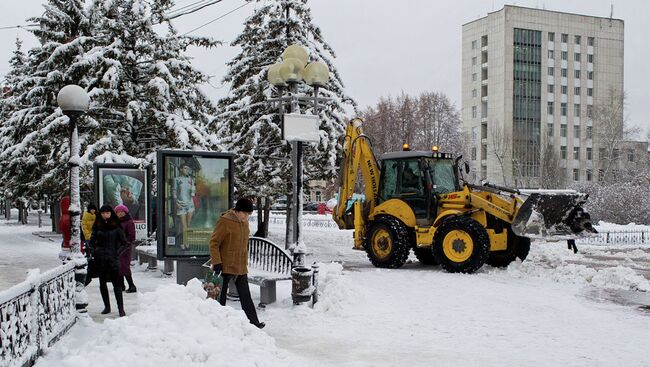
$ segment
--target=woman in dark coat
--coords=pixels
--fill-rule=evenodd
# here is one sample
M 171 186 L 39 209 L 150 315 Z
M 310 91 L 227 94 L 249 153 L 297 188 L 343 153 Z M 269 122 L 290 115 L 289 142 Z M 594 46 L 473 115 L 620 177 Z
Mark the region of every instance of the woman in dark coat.
M 127 249 L 128 243 L 125 235 L 120 225 L 119 220 L 112 208 L 108 205 L 105 205 L 100 208 L 100 212 L 93 226 L 93 231 L 90 242 L 91 247 L 100 282 L 100 291 L 104 305 L 104 310 L 100 313 L 105 314 L 111 313 L 111 309 L 107 285 L 108 280 L 112 282 L 120 316 L 126 316 L 123 305 L 122 284 L 120 272 L 119 256 Z
M 126 293 L 135 293 L 137 290 L 135 284 L 134 284 L 130 267 L 132 247 L 136 237 L 135 225 L 130 215 L 128 207 L 122 204 L 115 206 L 115 212 L 120 221 L 121 227 L 125 233 L 128 244 L 126 251 L 124 251 L 120 257 L 120 271 L 123 278 L 121 283 L 124 288 L 124 279 L 125 277 L 130 287 L 126 291 Z

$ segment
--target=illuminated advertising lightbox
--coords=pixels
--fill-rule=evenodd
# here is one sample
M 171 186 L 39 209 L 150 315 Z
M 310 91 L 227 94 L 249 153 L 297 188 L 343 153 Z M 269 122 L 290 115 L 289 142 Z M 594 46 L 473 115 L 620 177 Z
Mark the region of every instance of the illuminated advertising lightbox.
M 228 153 L 162 150 L 157 155 L 157 186 L 158 190 L 157 211 L 157 238 L 159 259 L 175 259 L 209 257 L 209 241 L 216 222 L 222 213 L 232 207 L 233 189 L 233 155 Z

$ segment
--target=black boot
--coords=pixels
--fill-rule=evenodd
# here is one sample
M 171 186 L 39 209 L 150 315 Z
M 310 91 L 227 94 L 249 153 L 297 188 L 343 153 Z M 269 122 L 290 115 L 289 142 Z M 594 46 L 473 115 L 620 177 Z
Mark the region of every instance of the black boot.
M 137 289 L 133 281 L 132 274 L 131 276 L 130 274 L 125 276 L 127 283 L 128 281 L 129 287 L 125 292 L 128 293 L 133 293 L 137 292 Z
M 126 315 L 124 310 L 123 299 L 122 289 L 119 287 L 114 287 L 114 290 L 117 303 L 120 317 L 121 317 Z
M 105 283 L 101 284 L 100 282 L 100 292 L 104 306 L 104 310 L 100 312 L 102 313 L 100 314 L 107 314 L 111 312 L 110 302 L 109 298 L 108 289 Z

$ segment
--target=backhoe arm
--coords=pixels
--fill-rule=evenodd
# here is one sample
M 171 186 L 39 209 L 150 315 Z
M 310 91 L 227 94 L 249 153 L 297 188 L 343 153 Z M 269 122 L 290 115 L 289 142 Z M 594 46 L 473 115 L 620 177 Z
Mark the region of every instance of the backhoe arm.
M 362 231 L 362 228 L 354 228 L 359 226 L 363 226 L 368 218 L 354 218 L 349 211 L 346 215 L 347 202 L 352 199 L 357 181 L 358 173 L 360 170 L 365 187 L 365 205 L 370 205 L 365 215 L 374 208 L 377 203 L 378 187 L 380 174 L 379 167 L 368 137 L 363 134 L 362 123 L 362 119 L 356 118 L 351 120 L 346 128 L 346 133 L 343 148 L 343 159 L 340 170 L 338 202 L 336 207 L 333 212 L 333 218 L 341 229 L 354 229 Z M 361 215 L 360 207 L 356 210 Z M 356 227 L 354 222 L 357 222 Z

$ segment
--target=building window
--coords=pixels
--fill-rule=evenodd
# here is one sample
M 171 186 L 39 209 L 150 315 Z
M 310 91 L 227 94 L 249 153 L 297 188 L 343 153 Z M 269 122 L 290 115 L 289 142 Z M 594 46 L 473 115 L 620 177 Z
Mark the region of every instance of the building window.
M 472 127 L 471 129 L 471 133 L 472 141 L 476 141 L 478 138 L 478 127 Z
M 476 160 L 477 158 L 477 151 L 476 147 L 472 147 L 471 150 L 471 158 L 472 160 Z
M 587 139 L 592 139 L 593 135 L 593 127 L 591 126 L 587 126 L 586 129 L 586 135 Z M 591 149 L 590 147 L 589 149 Z
M 568 91 L 568 87 L 566 85 L 562 85 L 564 86 L 561 86 L 561 94 L 566 95 Z
M 554 59 L 554 50 L 548 50 L 548 58 L 550 59 Z
M 604 171 L 603 169 L 599 169 L 598 172 L 598 181 L 600 182 L 604 181 Z
M 588 37 L 588 46 L 594 46 L 594 37 Z
M 554 113 L 554 102 L 550 101 L 548 102 L 547 103 L 547 109 L 548 115 L 553 115 Z
M 553 76 L 554 74 L 554 67 L 548 67 L 548 74 L 549 76 Z
M 547 87 L 547 92 L 550 93 L 554 93 L 554 84 L 548 84 Z
M 554 38 L 555 34 L 554 32 L 548 32 L 548 41 L 553 42 L 554 42 Z
M 581 130 L 579 125 L 574 125 L 574 138 L 580 138 L 580 136 Z
M 573 177 L 574 181 L 579 181 L 579 169 L 573 169 Z
M 575 160 L 579 160 L 580 158 L 580 147 L 574 147 L 573 150 L 573 159 Z
M 587 116 L 588 118 L 592 118 L 593 116 L 593 105 L 587 105 Z
M 574 42 L 576 45 L 580 45 L 581 43 L 581 36 L 579 35 L 575 35 L 574 38 Z
M 472 106 L 472 118 L 477 118 L 477 106 Z
M 574 53 L 574 61 L 579 62 L 581 61 L 581 54 L 579 53 Z
M 566 51 L 561 51 L 561 59 L 564 60 L 568 60 L 568 52 Z
M 635 157 L 634 150 L 628 150 L 628 155 L 627 153 L 628 158 L 628 162 L 633 162 L 635 161 Z
M 547 135 L 548 137 L 552 137 L 554 133 L 554 124 L 552 123 L 548 123 L 547 126 Z
M 587 57 L 587 62 L 589 63 L 593 63 L 594 55 L 592 54 L 588 54 Z
M 473 66 L 477 64 L 477 57 L 472 57 L 472 64 Z
M 563 68 L 561 70 L 561 76 L 563 77 L 567 77 L 568 74 L 567 69 Z
M 565 146 L 561 146 L 560 149 L 560 158 L 562 159 L 566 159 L 567 157 L 567 147 Z
M 580 115 L 580 104 L 574 104 L 574 116 L 576 117 L 580 117 L 581 113 Z M 579 125 L 578 128 L 579 130 Z
M 593 149 L 588 147 L 587 149 L 586 147 L 586 156 L 588 161 L 591 161 L 593 156 Z
M 561 124 L 560 132 L 560 136 L 562 137 L 566 137 L 567 135 L 567 125 L 565 124 Z
M 561 116 L 567 116 L 567 103 L 561 103 Z M 566 136 L 566 133 L 565 135 L 562 136 Z
M 475 98 L 477 97 L 477 89 L 473 89 L 472 92 L 472 97 Z
M 576 79 L 580 79 L 581 74 L 581 70 L 574 70 L 574 78 Z
M 587 79 L 589 80 L 593 80 L 593 71 L 588 71 L 587 74 Z
M 588 169 L 586 171 L 586 180 L 588 181 L 592 181 L 592 170 Z
M 473 49 L 477 49 L 478 44 L 477 40 L 473 40 L 471 44 L 471 48 Z
M 561 34 L 561 42 L 563 43 L 567 43 L 568 41 L 568 34 Z
M 593 97 L 593 88 L 587 88 L 587 96 L 592 97 Z
M 579 96 L 580 96 L 581 92 L 581 87 L 574 87 L 574 95 Z
M 472 76 L 472 81 L 476 81 L 477 79 L 477 73 L 473 73 Z
M 599 148 L 599 160 L 601 160 L 601 161 L 605 159 L 605 148 Z

